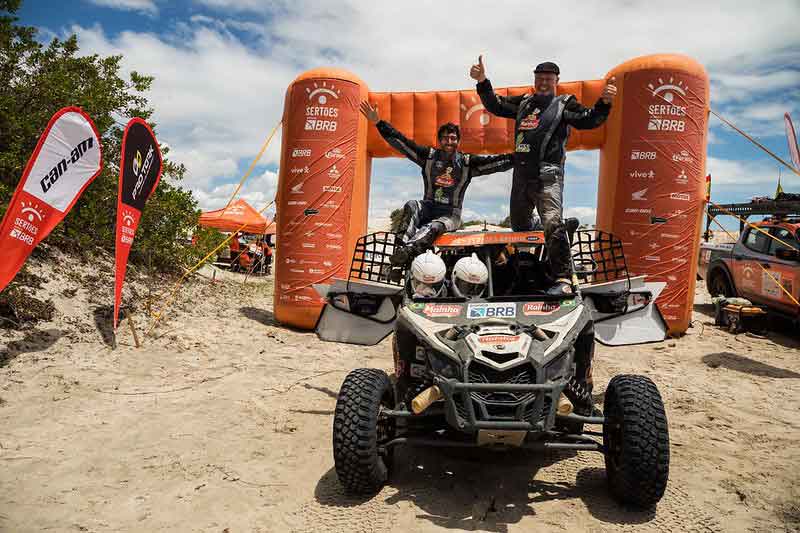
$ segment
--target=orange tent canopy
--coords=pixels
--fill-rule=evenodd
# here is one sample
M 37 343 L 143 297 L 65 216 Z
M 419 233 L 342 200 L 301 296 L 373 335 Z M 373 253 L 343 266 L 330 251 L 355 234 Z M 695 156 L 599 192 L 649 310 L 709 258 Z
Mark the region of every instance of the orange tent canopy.
M 212 227 L 224 231 L 232 232 L 238 230 L 245 233 L 262 234 L 276 234 L 276 228 L 275 223 L 269 221 L 245 201 L 241 199 L 239 199 L 229 205 L 227 208 L 204 212 L 199 216 L 199 226 Z

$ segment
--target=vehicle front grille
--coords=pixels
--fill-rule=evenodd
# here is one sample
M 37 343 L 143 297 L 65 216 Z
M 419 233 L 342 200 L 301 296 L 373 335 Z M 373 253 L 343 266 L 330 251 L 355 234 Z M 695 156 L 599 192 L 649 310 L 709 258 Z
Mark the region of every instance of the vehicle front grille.
M 504 384 L 536 384 L 536 371 L 531 364 L 523 364 L 507 370 L 497 370 L 474 360 L 468 368 L 469 383 Z M 474 399 L 485 402 L 497 404 L 517 404 L 530 398 L 536 393 L 532 392 L 505 392 L 475 391 L 470 393 Z
M 516 420 L 516 408 L 514 405 L 506 404 L 485 404 L 486 412 L 491 419 L 495 419 Z
M 518 358 L 520 357 L 518 353 L 498 353 L 485 350 L 482 350 L 482 355 L 486 358 L 499 364 L 503 364 Z
M 550 395 L 546 394 L 543 399 L 543 403 L 541 411 L 536 411 L 536 402 L 532 402 L 526 407 L 524 415 L 525 420 L 531 424 L 536 425 L 540 423 L 544 425 L 551 409 L 552 403 L 552 399 Z

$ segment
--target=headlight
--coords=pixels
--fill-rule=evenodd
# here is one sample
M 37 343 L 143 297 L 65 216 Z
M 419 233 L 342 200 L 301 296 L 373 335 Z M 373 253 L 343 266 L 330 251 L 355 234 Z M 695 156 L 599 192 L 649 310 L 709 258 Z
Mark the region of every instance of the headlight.
M 447 378 L 456 378 L 460 376 L 460 371 L 458 363 L 457 363 L 450 358 L 431 349 L 428 349 L 428 359 L 430 367 L 434 374 Z
M 547 381 L 556 380 L 565 377 L 569 373 L 571 365 L 567 364 L 570 362 L 569 351 L 566 351 L 555 358 L 545 367 L 545 376 Z

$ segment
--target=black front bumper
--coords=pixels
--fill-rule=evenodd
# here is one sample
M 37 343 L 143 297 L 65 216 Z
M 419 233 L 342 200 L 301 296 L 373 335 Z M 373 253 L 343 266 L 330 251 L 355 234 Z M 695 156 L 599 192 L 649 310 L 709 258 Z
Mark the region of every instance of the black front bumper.
M 418 415 L 406 410 L 382 409 L 381 415 L 397 419 L 407 419 L 445 416 L 448 425 L 466 435 L 474 435 L 482 430 L 526 431 L 534 434 L 534 438 L 525 440 L 520 447 L 541 451 L 550 450 L 603 451 L 603 446 L 591 437 L 601 435 L 597 433 L 570 434 L 552 430 L 556 420 L 586 424 L 603 425 L 605 421 L 604 417 L 588 417 L 575 414 L 559 415 L 556 411 L 559 396 L 566 386 L 566 381 L 543 384 L 508 384 L 466 383 L 453 379 L 437 377 L 434 381 L 443 393 L 444 414 L 438 403 Z M 531 393 L 530 397 L 514 407 L 515 413 L 523 413 L 517 419 L 495 417 L 481 418 L 483 412 L 480 401 L 471 396 L 476 392 L 500 392 Z M 411 433 L 399 436 L 380 444 L 383 450 L 398 445 L 453 447 L 474 447 L 481 446 L 480 440 L 474 437 L 465 440 L 444 435 L 425 437 Z M 474 401 L 473 407 L 459 407 L 459 402 L 468 406 Z
M 566 380 L 544 384 L 488 383 L 467 383 L 454 379 L 438 377 L 433 380 L 442 392 L 445 405 L 445 416 L 449 426 L 466 433 L 473 433 L 479 430 L 522 430 L 532 432 L 541 432 L 549 430 L 554 426 L 559 395 L 567 385 Z M 491 399 L 498 395 L 493 393 L 511 393 L 521 400 L 498 402 Z

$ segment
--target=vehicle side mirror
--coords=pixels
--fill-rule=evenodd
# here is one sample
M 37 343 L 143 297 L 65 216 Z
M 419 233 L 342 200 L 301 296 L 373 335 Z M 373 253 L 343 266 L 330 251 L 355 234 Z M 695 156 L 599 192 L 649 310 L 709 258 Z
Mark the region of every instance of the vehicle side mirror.
M 783 248 L 785 249 L 780 249 L 776 250 L 776 257 L 779 259 L 800 262 L 800 251 L 793 249 Z

